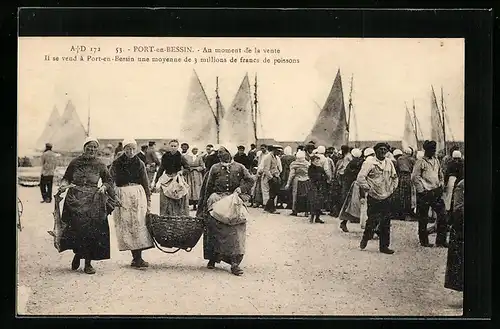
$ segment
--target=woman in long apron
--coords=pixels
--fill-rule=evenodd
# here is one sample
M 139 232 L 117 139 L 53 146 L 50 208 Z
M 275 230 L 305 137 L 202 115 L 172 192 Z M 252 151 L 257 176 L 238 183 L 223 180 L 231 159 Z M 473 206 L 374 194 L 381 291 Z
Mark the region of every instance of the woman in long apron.
M 286 203 L 286 209 L 292 209 L 292 195 L 290 190 L 286 188 L 286 184 L 287 184 L 290 173 L 290 166 L 293 161 L 295 161 L 295 156 L 292 155 L 292 149 L 289 145 L 284 148 L 284 155 L 281 157 L 282 171 L 280 175 L 281 177 L 281 181 L 282 185 L 280 190 L 280 194 L 278 196 L 278 201 L 277 203 L 281 206 L 277 208 L 283 208 L 283 204 Z
M 167 177 L 167 179 L 175 179 L 176 176 L 183 180 L 183 172 L 189 169 L 189 165 L 178 149 L 179 145 L 179 141 L 174 139 L 169 142 L 169 149 L 162 155 L 161 162 L 154 184 L 156 186 L 159 180 L 164 173 Z M 189 216 L 189 205 L 188 194 L 179 199 L 168 198 L 160 187 L 160 215 L 165 216 Z
M 116 195 L 122 206 L 114 210 L 114 219 L 116 232 L 118 243 L 118 250 L 123 251 L 130 250 L 132 254 L 132 258 L 131 266 L 137 268 L 148 267 L 148 263 L 142 259 L 142 251 L 154 247 L 153 242 L 146 225 L 146 214 L 150 211 L 151 197 L 145 165 L 136 154 L 137 142 L 132 139 L 125 139 L 122 144 L 124 149 L 123 154 L 113 161 L 111 166 L 110 173 L 116 186 Z
M 66 226 L 62 233 L 60 243 L 60 252 L 72 249 L 75 255 L 71 264 L 72 270 L 77 270 L 81 264 L 81 259 L 85 260 L 84 273 L 89 274 L 94 274 L 95 270 L 91 264 L 91 260 L 105 260 L 110 258 L 110 237 L 107 217 L 113 210 L 107 202 L 106 194 L 112 198 L 115 196 L 112 179 L 105 164 L 96 157 L 99 146 L 98 140 L 89 136 L 84 143 L 84 153 L 71 161 L 66 170 L 59 188 L 60 193 L 68 190 L 64 203 L 61 220 Z M 99 178 L 104 185 L 98 187 Z

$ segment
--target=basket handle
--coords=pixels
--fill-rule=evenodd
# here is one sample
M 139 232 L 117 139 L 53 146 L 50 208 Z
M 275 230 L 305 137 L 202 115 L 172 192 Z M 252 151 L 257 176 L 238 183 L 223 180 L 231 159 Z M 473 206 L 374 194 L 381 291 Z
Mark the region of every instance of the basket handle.
M 165 253 L 172 254 L 173 254 L 182 249 L 180 248 L 178 248 L 174 251 L 169 251 L 162 249 L 156 241 L 154 237 L 154 236 L 151 235 L 152 241 L 156 248 Z M 187 252 L 189 252 L 193 249 L 191 248 L 190 248 L 183 249 Z

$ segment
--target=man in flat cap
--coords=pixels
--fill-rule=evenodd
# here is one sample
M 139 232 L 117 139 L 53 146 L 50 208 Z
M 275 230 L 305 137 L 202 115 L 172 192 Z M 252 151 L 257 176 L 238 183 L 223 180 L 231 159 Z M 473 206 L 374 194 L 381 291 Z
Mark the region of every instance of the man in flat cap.
M 391 201 L 390 197 L 398 186 L 398 177 L 393 162 L 385 157 L 389 147 L 386 143 L 379 143 L 374 146 L 375 156 L 369 159 L 364 162 L 357 177 L 357 181 L 360 187 L 367 195 L 367 213 L 368 217 L 362 239 L 360 243 L 360 248 L 365 249 L 369 240 L 373 237 L 373 232 L 378 222 L 379 230 L 379 251 L 386 254 L 392 254 L 395 252 L 389 248 L 390 242 Z
M 412 178 L 417 194 L 417 205 L 418 229 L 418 233 L 420 244 L 425 247 L 433 247 L 429 242 L 427 227 L 428 221 L 428 211 L 430 206 L 437 214 L 436 225 L 436 246 L 441 247 L 447 247 L 447 230 L 445 205 L 442 198 L 444 182 L 444 177 L 440 162 L 436 157 L 436 142 L 431 140 L 426 140 L 423 145 L 424 151 L 424 156 L 415 163 L 412 174 Z
M 41 203 L 51 203 L 52 199 L 52 195 L 53 179 L 55 171 L 57 164 L 56 154 L 52 150 L 52 143 L 46 143 L 44 152 L 41 157 L 41 164 L 42 166 L 40 182 L 40 187 L 42 199 Z
M 251 170 L 251 163 L 249 158 L 245 153 L 245 147 L 242 145 L 241 145 L 237 147 L 237 152 L 234 156 L 234 161 L 239 163 L 249 170 Z

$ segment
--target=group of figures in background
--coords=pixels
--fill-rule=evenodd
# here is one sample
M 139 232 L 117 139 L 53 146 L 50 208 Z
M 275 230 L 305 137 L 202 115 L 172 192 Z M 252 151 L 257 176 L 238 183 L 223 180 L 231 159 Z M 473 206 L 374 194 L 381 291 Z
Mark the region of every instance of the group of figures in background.
M 423 247 L 434 247 L 429 241 L 429 235 L 436 233 L 435 246 L 449 248 L 446 281 L 447 288 L 463 291 L 463 212 L 464 164 L 461 152 L 455 147 L 442 159 L 436 158 L 436 141 L 424 141 L 422 152 L 408 148 L 402 151 L 381 143 L 362 149 L 343 146 L 338 150 L 333 147 L 316 146 L 313 141 L 298 147 L 295 153 L 289 146 L 271 145 L 251 145 L 247 153 L 243 144 L 235 148 L 208 144 L 202 153 L 197 147 L 173 140 L 168 143 L 168 149 L 158 153 L 154 142 L 138 147 L 134 139 L 126 139 L 116 148 L 112 160 L 107 163 L 96 157 L 100 142 L 90 137 L 85 141 L 83 154 L 72 161 L 68 167 L 59 190 L 68 190 L 62 215 L 69 228 L 61 240 L 62 250 L 72 249 L 75 254 L 72 264 L 73 269 L 79 268 L 81 259 L 85 259 L 85 273 L 95 273 L 90 260 L 109 259 L 109 230 L 106 217 L 113 212 L 120 251 L 132 250 L 132 267 L 149 267 L 142 257 L 142 251 L 154 247 L 145 222 L 146 214 L 151 211 L 151 193 L 160 193 L 160 216 L 188 216 L 191 205 L 198 216 L 205 218 L 205 233 L 203 239 L 204 257 L 208 262 L 207 267 L 213 269 L 216 263 L 223 261 L 231 265 L 231 272 L 236 275 L 243 274 L 240 264 L 244 256 L 246 224 L 228 225 L 217 220 L 210 215 L 211 206 L 225 196 L 236 193 L 252 207 L 262 207 L 268 214 L 279 214 L 278 209 L 288 209 L 292 217 L 303 213 L 313 223 L 324 223 L 320 216 L 326 214 L 341 219 L 341 231 L 348 232 L 347 222 L 360 223 L 364 231 L 359 248 L 364 249 L 369 241 L 378 236 L 380 253 L 394 254 L 390 247 L 390 223 L 391 219 L 406 220 L 418 220 L 418 240 Z M 43 202 L 51 202 L 51 174 L 56 167 L 51 145 L 47 145 L 47 149 L 42 158 L 43 166 L 41 184 Z M 187 193 L 178 198 L 167 193 L 166 187 L 172 180 L 187 188 Z M 434 221 L 434 227 L 428 228 L 428 221 Z

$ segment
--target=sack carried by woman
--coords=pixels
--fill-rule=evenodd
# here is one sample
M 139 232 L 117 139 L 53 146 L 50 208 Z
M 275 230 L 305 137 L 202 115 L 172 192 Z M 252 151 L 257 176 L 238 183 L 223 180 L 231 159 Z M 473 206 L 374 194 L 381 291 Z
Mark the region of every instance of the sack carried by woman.
M 210 211 L 210 215 L 218 221 L 225 224 L 230 225 L 236 225 L 241 224 L 246 222 L 246 218 L 248 214 L 248 211 L 243 201 L 236 192 L 221 199 L 213 204 Z
M 189 186 L 182 175 L 179 173 L 172 177 L 166 176 L 168 177 L 165 181 L 160 183 L 161 188 L 165 196 L 172 199 L 180 199 L 187 195 L 189 190 Z M 163 175 L 160 180 L 161 180 L 167 175 Z

